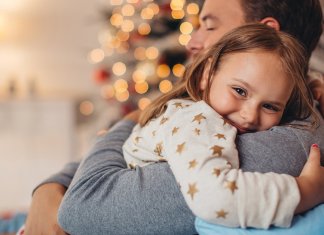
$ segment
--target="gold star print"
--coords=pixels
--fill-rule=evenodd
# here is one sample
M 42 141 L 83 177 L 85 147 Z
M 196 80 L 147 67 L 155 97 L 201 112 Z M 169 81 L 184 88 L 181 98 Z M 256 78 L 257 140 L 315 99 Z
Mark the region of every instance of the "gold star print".
M 131 163 L 128 164 L 130 169 L 135 169 L 136 165 L 137 164 Z
M 177 149 L 176 152 L 180 154 L 183 152 L 185 146 L 185 142 L 184 142 L 181 144 L 177 145 Z
M 226 188 L 230 189 L 233 194 L 234 194 L 234 191 L 238 189 L 238 188 L 235 181 L 227 181 L 226 184 Z
M 214 146 L 210 148 L 213 152 L 213 156 L 218 155 L 219 157 L 222 156 L 222 151 L 224 148 L 220 146 L 216 145 L 214 145 Z
M 172 104 L 175 105 L 176 108 L 183 108 L 182 103 L 179 102 Z
M 190 195 L 192 200 L 193 200 L 195 195 L 198 191 L 197 186 L 196 188 L 196 183 L 192 183 L 194 184 L 189 184 L 189 188 L 187 194 L 189 194 Z
M 140 139 L 143 138 L 138 136 L 136 137 L 135 138 L 135 143 L 137 143 L 138 144 Z
M 199 136 L 201 131 L 201 130 L 197 128 L 196 127 L 194 131 L 197 136 Z
M 223 120 L 223 126 L 227 125 L 225 124 L 229 124 L 229 123 L 226 119 L 222 117 L 221 119 Z
M 195 159 L 189 162 L 189 168 L 187 169 L 192 169 L 196 167 L 198 163 Z
M 217 139 L 222 139 L 226 140 L 225 135 L 221 134 L 217 133 L 219 134 L 217 134 L 213 136 L 219 138 Z
M 203 119 L 206 119 L 205 115 L 204 117 L 202 113 L 201 113 L 195 116 L 194 117 L 193 121 L 191 122 L 197 121 L 199 125 Z
M 169 120 L 167 117 L 162 117 L 161 122 L 160 120 L 160 125 L 164 124 L 165 122 Z
M 178 132 L 179 128 L 180 127 L 174 127 L 172 131 L 172 136 Z
M 218 177 L 220 174 L 221 170 L 216 168 L 214 168 L 213 171 L 213 175 L 216 175 Z
M 161 155 L 163 148 L 162 142 L 158 143 L 157 143 L 155 148 L 154 151 L 158 156 L 162 156 Z
M 225 219 L 228 213 L 229 212 L 225 212 L 222 208 L 222 210 L 216 212 L 217 216 L 217 218 L 224 218 Z
M 152 131 L 152 136 L 155 136 L 156 135 L 156 131 Z

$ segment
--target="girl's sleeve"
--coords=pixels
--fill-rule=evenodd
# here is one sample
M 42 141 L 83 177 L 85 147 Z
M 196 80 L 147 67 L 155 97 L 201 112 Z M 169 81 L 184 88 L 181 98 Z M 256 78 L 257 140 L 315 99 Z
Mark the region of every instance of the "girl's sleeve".
M 168 108 L 165 114 L 159 118 L 163 121 L 156 132 L 161 134 L 162 153 L 168 162 L 189 207 L 195 215 L 209 222 L 232 227 L 246 227 L 267 228 L 271 225 L 282 227 L 289 227 L 300 198 L 298 187 L 294 177 L 282 174 L 269 173 L 263 174 L 259 173 L 243 172 L 239 168 L 238 152 L 235 145 L 236 129 L 230 125 L 209 106 L 203 102 L 196 102 L 187 107 L 183 104 L 173 105 L 174 109 L 179 109 L 179 112 Z

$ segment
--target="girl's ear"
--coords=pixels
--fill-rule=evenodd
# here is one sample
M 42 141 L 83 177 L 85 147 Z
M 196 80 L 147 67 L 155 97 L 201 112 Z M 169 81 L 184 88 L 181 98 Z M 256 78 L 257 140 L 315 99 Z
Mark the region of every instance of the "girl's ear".
M 273 28 L 278 31 L 280 30 L 280 25 L 279 23 L 275 18 L 271 17 L 268 17 L 264 18 L 259 22 L 262 23 L 272 28 Z
M 200 84 L 200 89 L 203 91 L 207 88 L 209 75 L 210 71 L 211 63 L 211 58 L 209 58 L 207 63 L 206 63 L 202 78 L 201 77 Z

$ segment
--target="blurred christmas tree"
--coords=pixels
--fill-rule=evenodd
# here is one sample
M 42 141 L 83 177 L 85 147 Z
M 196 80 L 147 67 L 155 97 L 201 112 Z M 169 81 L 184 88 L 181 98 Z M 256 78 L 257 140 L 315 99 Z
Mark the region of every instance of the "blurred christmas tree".
M 192 31 L 198 23 L 198 17 L 200 2 L 199 0 L 160 0 L 156 1 L 150 0 L 108 0 L 109 2 L 104 5 L 101 12 L 106 23 L 106 27 L 99 33 L 98 37 L 101 47 L 93 50 L 89 53 L 89 61 L 95 65 L 94 81 L 98 84 L 102 98 L 110 102 L 116 102 L 120 103 L 121 111 L 121 116 L 132 110 L 138 108 L 143 109 L 149 104 L 152 99 L 162 93 L 168 92 L 176 81 L 181 77 L 185 69 L 184 64 L 187 57 L 185 46 L 190 40 Z

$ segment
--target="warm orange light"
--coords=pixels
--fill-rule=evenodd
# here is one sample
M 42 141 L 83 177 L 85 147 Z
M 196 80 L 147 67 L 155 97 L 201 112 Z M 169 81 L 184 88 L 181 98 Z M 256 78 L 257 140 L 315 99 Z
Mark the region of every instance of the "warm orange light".
M 126 81 L 123 79 L 119 79 L 115 81 L 114 86 L 116 92 L 119 93 L 125 92 L 128 88 L 128 84 L 127 81 Z
M 151 102 L 152 101 L 148 98 L 141 98 L 138 102 L 138 106 L 140 110 L 144 110 Z
M 111 16 L 110 21 L 110 22 L 112 25 L 117 27 L 122 25 L 123 23 L 123 17 L 122 15 L 118 13 L 115 13 Z
M 115 98 L 120 102 L 124 102 L 128 100 L 129 98 L 129 93 L 127 90 L 123 92 L 118 92 L 115 94 Z
M 121 26 L 121 29 L 125 32 L 130 32 L 134 29 L 134 25 L 133 21 L 129 20 L 124 20 Z
M 147 82 L 144 82 L 140 83 L 136 83 L 135 86 L 135 91 L 140 94 L 143 94 L 147 92 L 149 87 L 148 83 Z
M 147 7 L 143 9 L 142 8 L 141 14 L 141 18 L 144 19 L 148 19 L 148 20 L 153 18 L 154 16 L 154 12 L 151 8 L 147 8 Z
M 199 12 L 199 8 L 198 4 L 194 3 L 189 3 L 187 6 L 187 13 L 193 15 L 197 15 Z
M 171 15 L 173 19 L 180 19 L 184 18 L 185 14 L 183 10 L 172 10 Z
M 106 85 L 104 85 L 101 89 L 101 96 L 105 99 L 109 99 L 114 97 L 115 91 L 112 85 L 108 84 Z
M 184 46 L 188 44 L 191 39 L 191 36 L 189 35 L 181 34 L 178 39 L 179 43 Z
M 92 64 L 102 62 L 105 56 L 105 55 L 104 51 L 101 49 L 94 49 L 89 53 L 88 58 L 89 62 L 92 63 Z
M 173 66 L 172 70 L 173 74 L 177 77 L 182 77 L 185 71 L 185 66 L 181 64 L 177 64 Z
M 79 106 L 80 113 L 84 115 L 84 116 L 88 116 L 92 114 L 94 111 L 94 106 L 92 102 L 90 101 L 83 101 Z
M 187 22 L 183 22 L 180 26 L 180 30 L 182 34 L 188 34 L 192 33 L 193 29 L 193 27 L 191 23 Z
M 168 80 L 165 80 L 161 81 L 159 85 L 159 89 L 162 93 L 166 93 L 170 91 L 170 89 L 171 91 L 173 86 L 172 83 Z
M 157 73 L 158 77 L 163 78 L 165 78 L 169 76 L 170 74 L 170 70 L 169 66 L 165 64 L 162 64 L 158 66 L 157 69 Z
M 133 16 L 135 12 L 134 6 L 130 4 L 127 4 L 123 6 L 121 11 L 124 16 Z
M 146 49 L 143 47 L 137 47 L 134 51 L 134 56 L 136 59 L 142 61 L 140 60 L 145 60 L 146 58 Z
M 138 26 L 138 30 L 139 34 L 143 35 L 147 35 L 151 32 L 151 28 L 149 24 L 147 23 L 142 23 Z
M 126 66 L 125 64 L 121 62 L 118 62 L 114 64 L 112 68 L 113 73 L 118 76 L 124 75 L 126 71 Z
M 157 58 L 159 55 L 159 50 L 155 47 L 150 47 L 146 49 L 146 53 L 145 53 L 147 58 L 152 60 Z
M 146 75 L 140 70 L 135 70 L 133 73 L 132 78 L 135 83 L 143 83 L 146 79 Z

